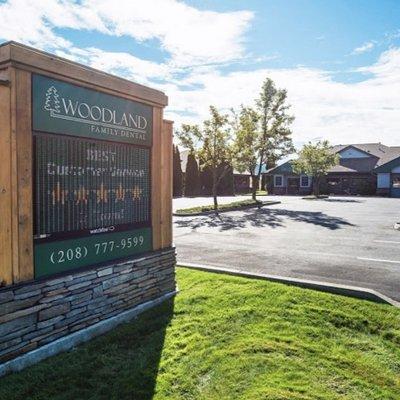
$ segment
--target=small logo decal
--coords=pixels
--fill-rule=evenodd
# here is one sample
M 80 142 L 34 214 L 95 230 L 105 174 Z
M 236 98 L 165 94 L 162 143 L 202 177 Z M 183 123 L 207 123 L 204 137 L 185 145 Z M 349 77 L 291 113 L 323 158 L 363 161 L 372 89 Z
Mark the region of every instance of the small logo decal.
M 44 108 L 45 110 L 50 111 L 50 114 L 56 113 L 60 113 L 60 102 L 59 95 L 57 89 L 53 86 L 51 86 L 46 92 L 46 98 Z

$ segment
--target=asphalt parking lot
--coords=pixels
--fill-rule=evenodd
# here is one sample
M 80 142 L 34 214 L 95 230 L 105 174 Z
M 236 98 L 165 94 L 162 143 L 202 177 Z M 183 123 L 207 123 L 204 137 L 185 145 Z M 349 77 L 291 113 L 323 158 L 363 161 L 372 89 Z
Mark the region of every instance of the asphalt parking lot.
M 218 216 L 174 217 L 174 241 L 177 248 L 178 262 L 183 265 L 187 262 L 226 267 L 281 276 L 330 282 L 374 289 L 400 302 L 400 232 L 393 229 L 394 223 L 400 220 L 400 199 L 348 197 L 334 197 L 324 200 L 305 200 L 298 197 L 275 196 L 267 199 L 280 199 L 282 204 L 266 207 L 260 210 L 255 209 L 225 213 Z M 210 203 L 211 199 L 175 199 L 174 208 L 178 208 Z M 226 203 L 230 199 L 223 199 Z

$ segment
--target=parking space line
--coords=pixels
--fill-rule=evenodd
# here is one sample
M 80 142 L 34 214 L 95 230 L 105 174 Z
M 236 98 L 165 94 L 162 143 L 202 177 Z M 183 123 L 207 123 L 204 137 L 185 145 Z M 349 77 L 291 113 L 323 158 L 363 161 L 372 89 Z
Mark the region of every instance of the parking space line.
M 361 257 L 357 257 L 358 260 L 372 261 L 379 262 L 384 262 L 389 263 L 400 264 L 400 261 L 393 260 L 379 259 L 369 258 Z
M 383 240 L 382 240 L 374 240 L 374 242 L 381 243 L 397 244 L 400 244 L 400 241 Z
M 350 258 L 353 258 L 353 256 L 344 254 L 336 253 L 320 252 L 314 251 L 310 251 L 306 250 L 306 251 L 301 250 L 301 251 L 306 253 L 307 254 L 311 254 L 323 256 L 332 257 Z

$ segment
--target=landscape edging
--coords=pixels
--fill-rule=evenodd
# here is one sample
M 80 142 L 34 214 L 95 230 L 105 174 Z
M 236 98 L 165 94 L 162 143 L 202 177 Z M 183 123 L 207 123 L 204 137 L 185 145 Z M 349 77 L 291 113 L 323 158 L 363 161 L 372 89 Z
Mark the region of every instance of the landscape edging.
M 266 201 L 258 205 L 252 204 L 248 205 L 244 205 L 239 207 L 218 210 L 218 214 L 222 213 L 235 211 L 239 211 L 252 208 L 260 208 L 265 206 L 272 205 L 281 204 L 281 201 Z M 182 217 L 186 217 L 201 216 L 206 215 L 215 214 L 215 210 L 209 210 L 211 211 L 207 211 L 192 213 L 188 213 L 182 214 L 173 212 L 173 216 Z
M 400 308 L 400 302 L 397 301 L 377 291 L 372 289 L 347 285 L 337 284 L 326 282 L 301 279 L 250 272 L 222 267 L 213 266 L 194 263 L 189 263 L 182 261 L 177 261 L 177 267 L 189 268 L 209 272 L 219 273 L 242 277 L 256 279 L 261 279 L 295 286 L 335 294 L 356 298 L 364 300 L 369 300 L 374 302 L 388 304 L 398 308 Z

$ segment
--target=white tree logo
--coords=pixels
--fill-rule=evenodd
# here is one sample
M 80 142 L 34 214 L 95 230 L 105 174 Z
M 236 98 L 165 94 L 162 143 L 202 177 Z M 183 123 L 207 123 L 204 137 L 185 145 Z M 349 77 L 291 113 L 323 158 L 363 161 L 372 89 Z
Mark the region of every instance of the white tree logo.
M 57 89 L 53 86 L 51 86 L 46 92 L 46 98 L 44 108 L 45 110 L 50 111 L 50 114 L 56 113 L 60 113 L 60 104 L 59 95 Z

